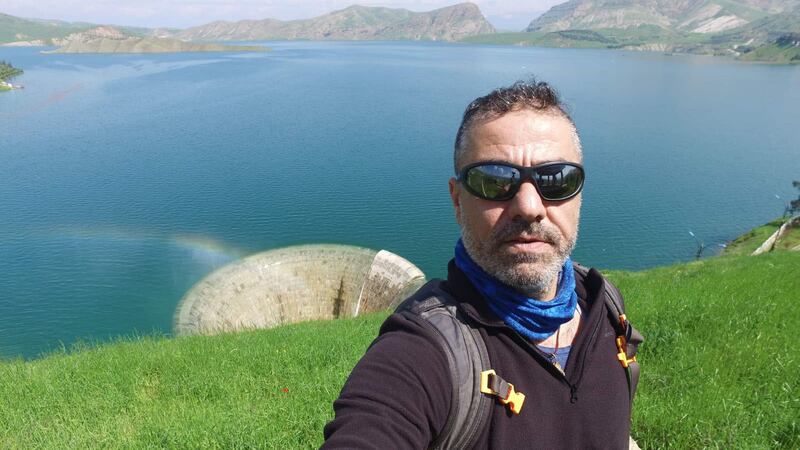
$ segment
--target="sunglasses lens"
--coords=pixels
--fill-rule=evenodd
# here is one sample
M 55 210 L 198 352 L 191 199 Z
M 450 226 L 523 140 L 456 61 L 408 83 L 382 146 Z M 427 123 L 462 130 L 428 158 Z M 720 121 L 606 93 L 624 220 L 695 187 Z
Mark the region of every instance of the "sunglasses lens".
M 495 164 L 487 164 L 474 167 L 467 171 L 465 179 L 465 183 L 472 192 L 474 194 L 484 199 L 495 200 L 507 199 L 513 197 L 513 187 L 515 183 L 519 183 L 520 178 L 520 174 L 518 170 L 512 167 Z
M 584 172 L 578 167 L 565 164 L 553 164 L 536 169 L 535 175 L 537 184 L 541 195 L 544 199 L 554 201 L 567 199 L 578 193 L 582 187 L 584 179 Z

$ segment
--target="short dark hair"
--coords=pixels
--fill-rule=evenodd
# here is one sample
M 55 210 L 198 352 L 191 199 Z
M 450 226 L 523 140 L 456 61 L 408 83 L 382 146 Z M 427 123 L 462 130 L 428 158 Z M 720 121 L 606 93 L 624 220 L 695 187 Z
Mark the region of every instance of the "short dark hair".
M 567 119 L 573 127 L 577 147 L 579 152 L 581 151 L 579 137 L 574 122 L 568 113 L 556 90 L 546 82 L 533 79 L 527 81 L 517 81 L 513 85 L 496 89 L 486 95 L 473 100 L 466 108 L 456 136 L 454 148 L 454 168 L 457 174 L 459 160 L 465 150 L 464 145 L 465 137 L 474 125 L 500 117 L 510 112 L 526 109 L 541 112 L 552 112 L 560 115 Z

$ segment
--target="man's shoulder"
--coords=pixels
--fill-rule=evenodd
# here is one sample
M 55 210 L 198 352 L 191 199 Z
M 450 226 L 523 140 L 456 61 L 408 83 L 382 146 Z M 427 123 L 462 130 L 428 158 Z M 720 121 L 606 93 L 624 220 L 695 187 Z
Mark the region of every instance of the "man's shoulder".
M 593 267 L 586 266 L 573 261 L 573 268 L 576 274 L 576 290 L 580 298 L 587 299 L 591 299 L 595 298 L 604 300 L 609 300 L 621 310 L 624 308 L 624 300 L 621 292 L 611 280 L 610 280 L 597 269 Z
M 440 279 L 434 279 L 421 286 L 418 290 L 398 305 L 394 313 L 402 313 L 406 312 L 417 315 L 423 315 L 427 312 L 436 309 L 453 305 L 457 302 L 451 293 L 446 290 L 445 285 L 445 281 Z

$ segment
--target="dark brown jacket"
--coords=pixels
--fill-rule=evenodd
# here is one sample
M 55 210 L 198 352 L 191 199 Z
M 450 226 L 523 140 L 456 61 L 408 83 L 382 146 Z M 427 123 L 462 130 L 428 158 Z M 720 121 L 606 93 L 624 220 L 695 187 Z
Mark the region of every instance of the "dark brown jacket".
M 480 326 L 493 369 L 527 397 L 519 415 L 512 414 L 505 405 L 495 402 L 489 424 L 482 432 L 474 448 L 515 449 L 628 449 L 630 418 L 630 395 L 625 371 L 617 359 L 616 334 L 603 298 L 602 276 L 593 269 L 585 278 L 576 272 L 576 290 L 584 316 L 584 321 L 573 344 L 564 377 L 535 346 L 506 325 L 487 308 L 485 301 L 451 260 L 444 288 L 460 301 L 459 308 Z M 448 417 L 452 385 L 446 357 L 432 334 L 431 326 L 424 320 L 409 313 L 392 314 L 381 327 L 380 334 L 354 369 L 334 404 L 335 418 L 325 426 L 325 449 L 425 449 L 435 439 Z

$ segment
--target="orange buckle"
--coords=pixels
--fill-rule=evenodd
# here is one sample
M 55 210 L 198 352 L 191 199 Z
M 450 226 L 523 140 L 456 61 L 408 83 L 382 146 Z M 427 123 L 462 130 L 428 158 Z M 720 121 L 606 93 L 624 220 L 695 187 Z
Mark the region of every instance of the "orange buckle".
M 616 339 L 616 343 L 619 353 L 617 354 L 617 358 L 620 362 L 624 368 L 628 368 L 630 364 L 637 361 L 635 355 L 632 359 L 627 357 L 626 348 L 626 340 L 624 336 L 618 336 Z
M 481 377 L 480 392 L 487 394 L 497 396 L 501 404 L 508 405 L 510 410 L 515 414 L 519 414 L 523 405 L 526 396 L 523 393 L 515 391 L 514 385 L 508 382 L 508 391 L 504 394 L 499 393 L 489 386 L 489 375 L 497 376 L 495 370 L 491 369 L 481 372 Z

